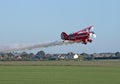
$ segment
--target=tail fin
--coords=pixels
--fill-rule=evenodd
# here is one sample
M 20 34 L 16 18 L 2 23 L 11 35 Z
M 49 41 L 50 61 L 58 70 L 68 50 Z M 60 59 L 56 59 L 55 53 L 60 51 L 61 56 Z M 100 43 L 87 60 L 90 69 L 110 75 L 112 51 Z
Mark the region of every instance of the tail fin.
M 64 32 L 62 32 L 61 35 L 61 39 L 63 40 L 67 40 L 68 39 L 68 35 Z

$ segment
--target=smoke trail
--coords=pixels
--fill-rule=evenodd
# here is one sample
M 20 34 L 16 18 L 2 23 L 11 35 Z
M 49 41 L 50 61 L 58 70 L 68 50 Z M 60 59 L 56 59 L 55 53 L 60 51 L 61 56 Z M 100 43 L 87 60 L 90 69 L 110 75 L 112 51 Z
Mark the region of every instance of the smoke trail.
M 1 46 L 0 47 L 0 52 L 6 52 L 15 51 L 26 50 L 30 50 L 38 48 L 44 48 L 54 46 L 58 46 L 63 45 L 72 44 L 75 42 L 67 41 L 63 41 L 65 42 L 59 41 L 56 41 L 52 42 L 44 43 L 30 44 L 29 45 L 23 44 L 16 44 L 9 46 L 11 45 Z

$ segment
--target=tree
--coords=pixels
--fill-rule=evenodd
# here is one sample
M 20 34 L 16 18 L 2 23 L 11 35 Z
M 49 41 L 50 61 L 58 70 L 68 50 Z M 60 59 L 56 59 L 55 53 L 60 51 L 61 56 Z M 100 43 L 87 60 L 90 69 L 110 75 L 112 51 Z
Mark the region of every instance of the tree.
M 120 52 L 116 52 L 115 55 L 116 56 L 120 59 Z
M 42 60 L 46 59 L 45 58 L 45 52 L 41 50 L 42 51 L 37 52 L 36 56 L 35 54 L 35 59 Z
M 22 51 L 21 56 L 25 57 L 29 55 L 28 54 L 27 52 L 23 52 Z
M 74 55 L 74 53 L 73 52 L 69 52 L 69 53 L 66 54 L 68 55 Z
M 34 54 L 35 53 L 30 53 L 29 56 L 29 60 L 33 60 Z
M 45 56 L 45 52 L 41 50 L 42 51 L 37 52 L 36 56 L 37 55 L 42 56 Z
M 21 56 L 23 60 L 28 60 L 28 56 L 29 56 L 27 52 L 22 52 L 20 56 Z
M 82 56 L 88 56 L 88 54 L 86 53 L 81 53 Z
M 10 52 L 11 53 L 7 53 L 8 57 L 9 62 L 10 61 L 13 60 L 14 54 Z
M 86 53 L 82 53 L 80 54 L 81 58 L 80 56 L 81 60 L 87 60 L 87 59 L 89 55 Z

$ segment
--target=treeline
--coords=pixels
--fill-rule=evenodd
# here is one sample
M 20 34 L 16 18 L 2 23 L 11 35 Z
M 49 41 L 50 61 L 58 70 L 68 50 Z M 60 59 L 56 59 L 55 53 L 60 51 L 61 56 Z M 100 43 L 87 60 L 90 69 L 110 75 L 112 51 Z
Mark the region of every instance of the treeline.
M 78 57 L 77 58 L 73 57 L 75 56 L 75 53 L 71 52 L 66 54 L 67 53 L 61 54 L 48 54 L 47 52 L 47 55 L 44 51 L 40 50 L 42 51 L 39 51 L 36 53 L 37 54 L 24 52 L 20 53 L 15 52 L 11 53 L 12 52 L 6 53 L 2 53 L 1 51 L 0 56 L 0 61 L 30 61 L 45 60 L 84 60 L 82 61 L 87 60 L 102 60 L 106 59 L 104 60 L 109 59 L 120 59 L 120 52 L 110 53 L 100 53 L 96 54 L 98 53 L 90 54 L 85 53 L 77 54 Z

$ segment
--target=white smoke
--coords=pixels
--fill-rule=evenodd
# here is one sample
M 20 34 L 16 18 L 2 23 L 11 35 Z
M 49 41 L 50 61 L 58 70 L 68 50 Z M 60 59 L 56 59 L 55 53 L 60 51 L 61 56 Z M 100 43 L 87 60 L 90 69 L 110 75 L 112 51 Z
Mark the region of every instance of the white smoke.
M 29 44 L 16 44 L 10 45 L 0 46 L 0 52 L 6 52 L 17 51 L 26 50 L 30 50 L 38 48 L 44 48 L 54 46 L 58 46 L 63 45 L 72 44 L 75 42 L 67 41 L 62 42 L 64 41 L 55 41 L 53 42 L 43 43 Z

